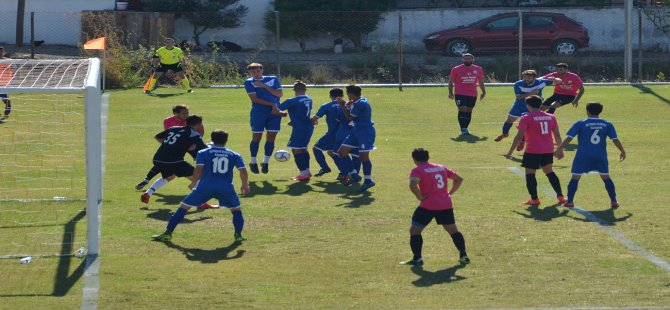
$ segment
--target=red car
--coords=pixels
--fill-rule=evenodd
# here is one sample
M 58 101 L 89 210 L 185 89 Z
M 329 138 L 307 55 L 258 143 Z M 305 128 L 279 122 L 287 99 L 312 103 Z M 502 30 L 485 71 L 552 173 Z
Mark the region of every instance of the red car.
M 518 12 L 498 14 L 473 23 L 467 26 L 461 26 L 457 28 L 444 30 L 428 34 L 424 37 L 423 41 L 429 51 L 442 51 L 451 55 L 459 55 L 472 52 L 518 50 Z M 534 12 L 523 12 L 523 50 L 550 50 L 559 55 L 572 55 L 580 48 L 588 47 L 589 40 L 588 31 L 578 22 L 562 14 Z

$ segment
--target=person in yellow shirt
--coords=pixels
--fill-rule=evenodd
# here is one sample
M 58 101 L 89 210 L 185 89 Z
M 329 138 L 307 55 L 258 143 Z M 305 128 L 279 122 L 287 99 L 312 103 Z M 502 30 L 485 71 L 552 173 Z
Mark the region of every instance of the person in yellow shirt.
M 158 48 L 153 56 L 152 64 L 155 68 L 154 72 L 145 85 L 144 90 L 145 94 L 150 94 L 155 88 L 156 81 L 165 73 L 171 70 L 176 74 L 187 92 L 192 93 L 189 80 L 185 75 L 185 71 L 187 66 L 184 54 L 181 48 L 175 46 L 175 41 L 171 38 L 167 38 L 165 41 L 165 46 Z

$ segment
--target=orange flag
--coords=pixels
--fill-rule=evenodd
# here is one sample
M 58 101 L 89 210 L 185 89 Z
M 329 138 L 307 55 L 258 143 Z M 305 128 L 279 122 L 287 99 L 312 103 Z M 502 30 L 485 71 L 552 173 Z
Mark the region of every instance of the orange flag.
M 102 50 L 106 49 L 106 37 L 101 37 L 99 38 L 93 39 L 88 41 L 83 45 L 84 49 L 91 50 Z

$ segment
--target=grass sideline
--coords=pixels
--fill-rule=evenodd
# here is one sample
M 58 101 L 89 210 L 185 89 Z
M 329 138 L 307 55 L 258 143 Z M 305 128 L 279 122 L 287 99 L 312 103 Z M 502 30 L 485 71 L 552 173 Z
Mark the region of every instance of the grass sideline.
M 145 175 L 157 145 L 152 138 L 175 103 L 188 103 L 192 113 L 204 115 L 207 132 L 219 127 L 231 132 L 229 147 L 248 157 L 249 130 L 248 125 L 249 101 L 242 89 L 197 89 L 194 94 L 183 94 L 177 89 L 159 89 L 156 96 L 142 95 L 140 90 L 113 91 L 111 97 L 103 210 L 100 309 L 133 308 L 137 309 L 239 307 L 268 308 L 430 308 L 603 307 L 670 306 L 670 275 L 631 251 L 576 213 L 559 208 L 546 196 L 540 208 L 528 208 L 518 203 L 527 197 L 523 179 L 506 169 L 519 164 L 501 157 L 511 141 L 493 142 L 512 102 L 512 87 L 489 87 L 487 99 L 477 104 L 471 129 L 479 140 L 457 140 L 456 108 L 444 88 L 364 89 L 362 94 L 371 101 L 377 130 L 377 150 L 371 154 L 376 187 L 364 195 L 335 183 L 333 174 L 300 184 L 289 180 L 297 172 L 292 161 L 285 163 L 271 162 L 270 175 L 251 175 L 253 195 L 242 199 L 248 242 L 234 246 L 229 212 L 221 209 L 187 214 L 187 221 L 176 229 L 172 243 L 150 242 L 149 235 L 163 231 L 167 219 L 187 192 L 186 180 L 175 180 L 155 194 L 148 210 L 143 210 L 133 185 Z M 670 128 L 670 85 L 655 86 L 589 87 L 577 110 L 567 105 L 556 112 L 563 136 L 573 122 L 585 117 L 584 106 L 588 101 L 600 101 L 606 105 L 602 117 L 613 122 L 629 156 L 625 162 L 616 162 L 616 148 L 609 144 L 611 172 L 623 207 L 612 213 L 601 181 L 594 175 L 583 178 L 575 202 L 610 223 L 612 227 L 662 259 L 670 260 L 670 241 L 667 237 L 670 215 L 663 192 L 668 188 L 669 157 L 666 136 Z M 431 160 L 451 167 L 466 179 L 454 198 L 457 224 L 465 236 L 472 264 L 462 269 L 457 263 L 457 254 L 447 233 L 433 223 L 424 231 L 424 268 L 399 267 L 398 262 L 411 257 L 408 242 L 409 219 L 416 203 L 407 187 L 407 176 L 413 165 L 409 153 L 418 146 L 431 150 Z M 5 283 L 0 293 L 3 308 L 74 308 L 81 299 L 80 280 L 63 296 L 43 295 L 31 283 L 48 288 L 54 281 L 53 274 L 20 278 L 32 265 L 22 266 L 1 269 L 16 282 Z M 555 165 L 565 190 L 574 148 Z M 327 101 L 327 89 L 307 90 L 317 105 Z M 290 130 L 284 119 L 276 149 L 285 148 Z M 315 137 L 323 133 L 324 122 L 316 128 Z M 537 178 L 541 187 L 549 185 L 544 177 Z

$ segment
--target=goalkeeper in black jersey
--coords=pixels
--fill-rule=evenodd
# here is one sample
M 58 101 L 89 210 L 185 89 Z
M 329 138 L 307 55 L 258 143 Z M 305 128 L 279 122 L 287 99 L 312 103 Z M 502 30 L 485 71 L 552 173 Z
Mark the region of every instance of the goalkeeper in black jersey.
M 153 163 L 161 174 L 161 178 L 157 179 L 145 193 L 141 197 L 141 202 L 148 203 L 152 194 L 161 187 L 176 177 L 186 177 L 190 179 L 194 171 L 194 167 L 183 159 L 187 152 L 196 152 L 206 147 L 198 130 L 202 125 L 202 117 L 197 115 L 191 115 L 186 120 L 187 126 L 181 127 L 173 127 L 157 134 L 154 138 L 161 144 L 153 158 Z M 206 206 L 200 206 L 206 208 Z

